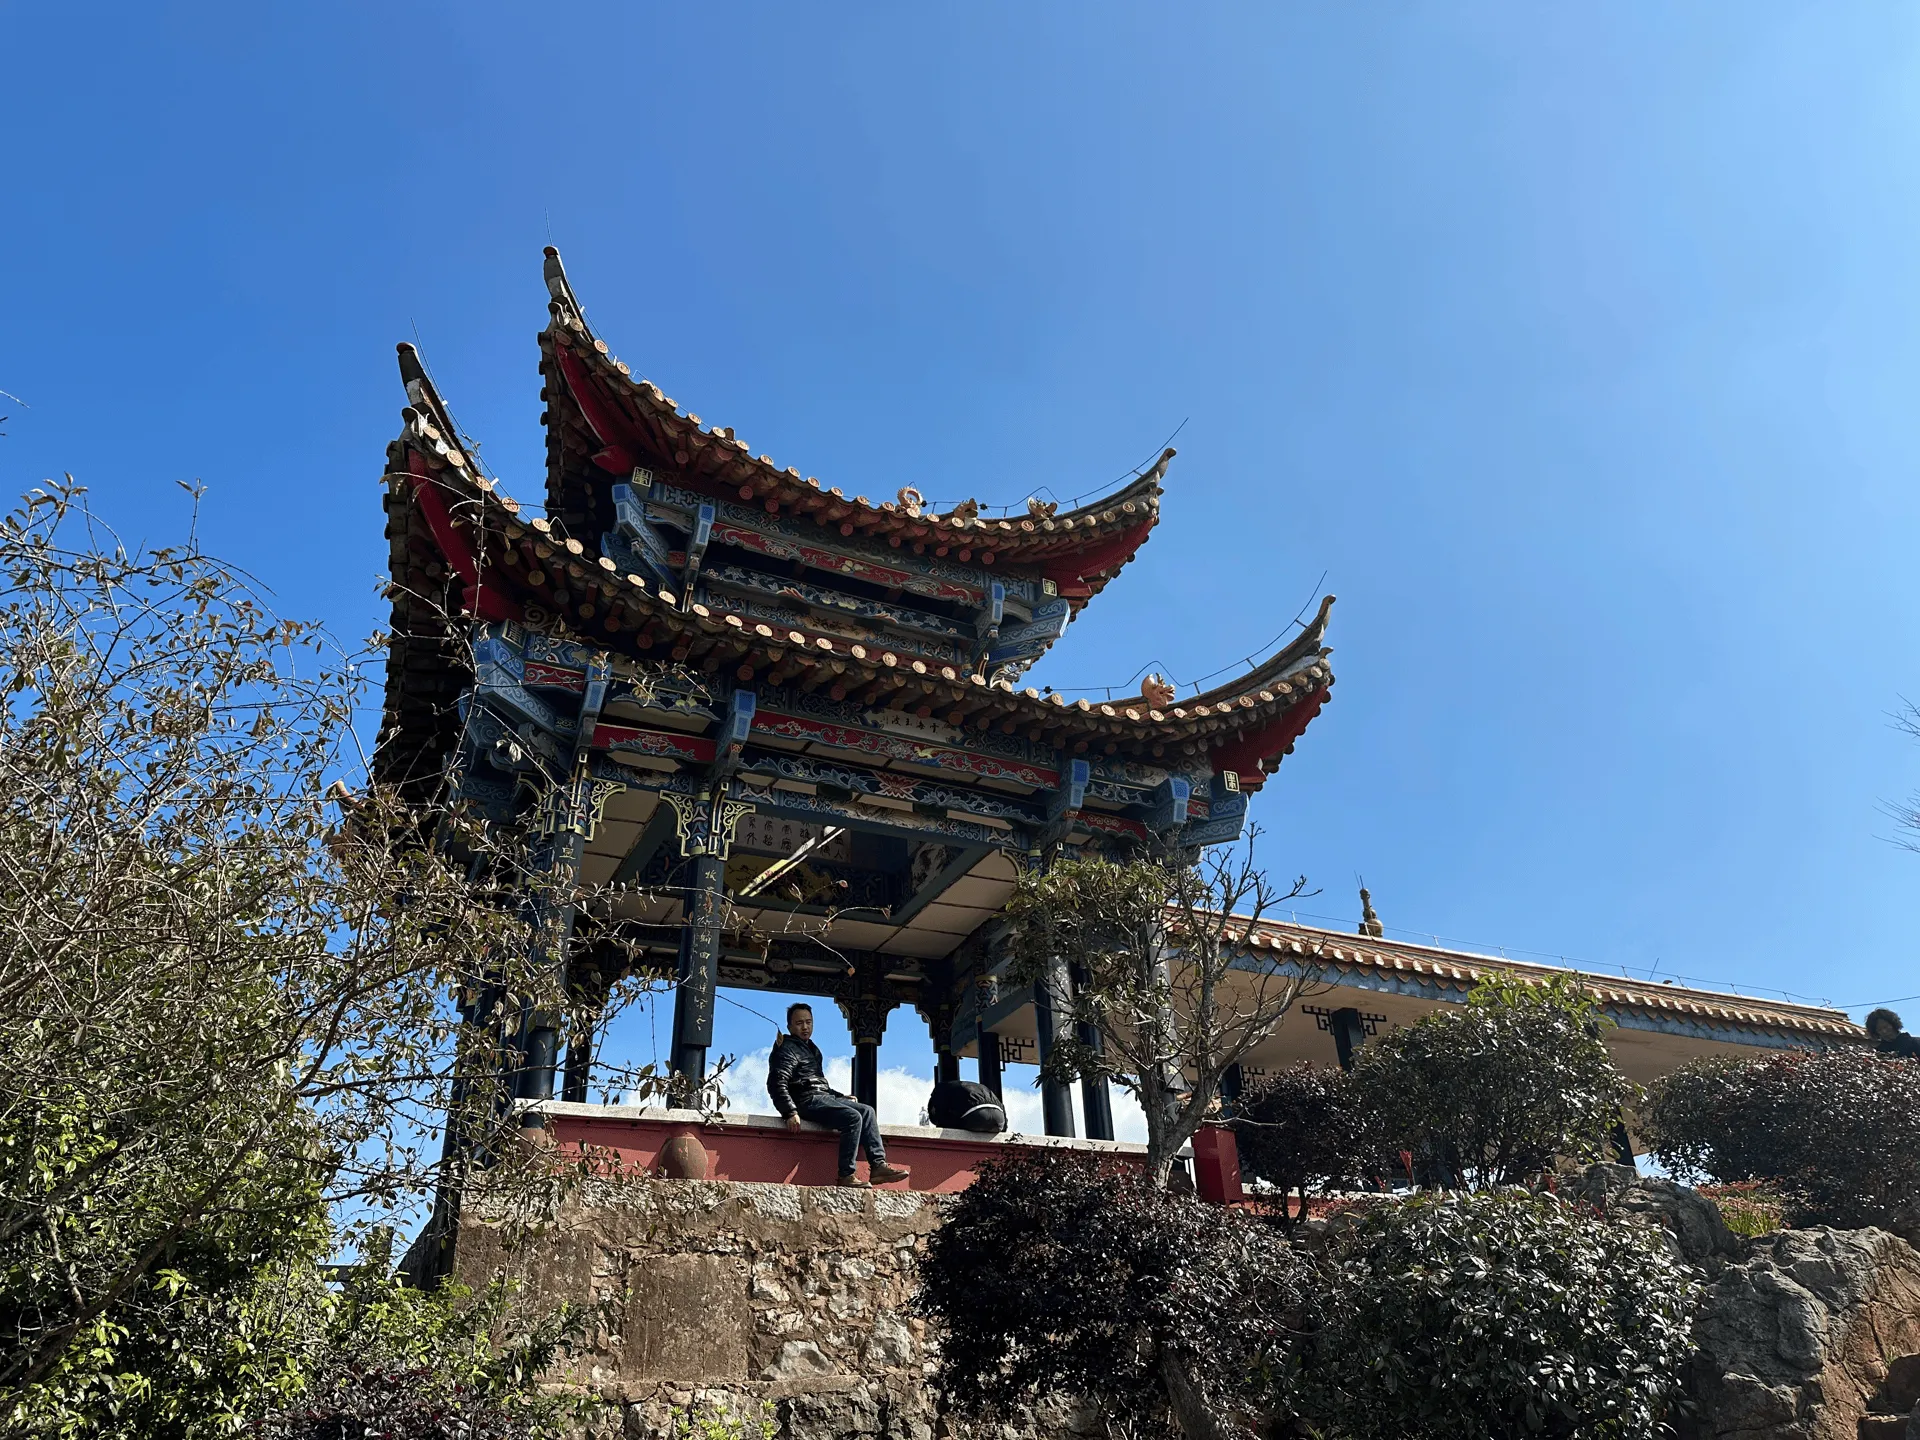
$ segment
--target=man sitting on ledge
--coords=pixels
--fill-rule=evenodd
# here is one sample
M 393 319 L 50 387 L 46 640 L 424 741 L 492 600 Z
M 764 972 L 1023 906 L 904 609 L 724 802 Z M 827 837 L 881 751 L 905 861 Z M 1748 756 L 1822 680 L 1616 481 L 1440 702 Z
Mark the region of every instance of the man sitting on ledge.
M 831 1090 L 824 1077 L 822 1052 L 812 1041 L 814 1018 L 810 1005 L 798 1002 L 787 1009 L 787 1034 L 780 1037 L 770 1055 L 767 1091 L 790 1129 L 799 1129 L 803 1119 L 839 1132 L 838 1185 L 865 1188 L 870 1182 L 859 1179 L 855 1169 L 858 1150 L 866 1149 L 871 1182 L 887 1183 L 908 1179 L 909 1169 L 889 1166 L 873 1107 Z

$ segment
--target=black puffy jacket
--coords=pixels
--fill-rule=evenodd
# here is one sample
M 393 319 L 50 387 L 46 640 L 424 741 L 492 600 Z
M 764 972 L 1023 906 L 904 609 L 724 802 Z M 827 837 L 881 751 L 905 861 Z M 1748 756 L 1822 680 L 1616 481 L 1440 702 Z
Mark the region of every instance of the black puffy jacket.
M 812 1096 L 835 1094 L 824 1078 L 822 1053 L 813 1042 L 800 1040 L 790 1035 L 782 1035 L 773 1050 L 769 1063 L 767 1090 L 782 1117 L 796 1113 L 799 1105 Z

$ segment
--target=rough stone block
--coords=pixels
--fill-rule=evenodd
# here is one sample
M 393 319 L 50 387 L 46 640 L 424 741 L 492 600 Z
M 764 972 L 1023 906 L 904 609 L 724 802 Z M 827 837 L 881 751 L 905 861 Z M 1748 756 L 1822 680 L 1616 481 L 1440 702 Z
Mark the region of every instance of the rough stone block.
M 592 1187 L 549 1224 L 531 1252 L 512 1252 L 478 1205 L 462 1232 L 456 1257 L 459 1279 L 478 1285 L 499 1272 L 521 1277 L 542 1300 L 612 1299 L 621 1323 L 591 1335 L 571 1374 L 620 1406 L 626 1440 L 667 1440 L 683 1433 L 688 1407 L 718 1396 L 753 1412 L 773 1406 L 780 1440 L 949 1440 L 959 1434 L 935 1419 L 925 1374 L 937 1341 L 911 1313 L 916 1250 L 944 1214 L 942 1205 L 909 1193 L 641 1177 Z M 992 1431 L 992 1440 L 1026 1440 L 1083 1433 L 1064 1411 Z
M 865 1352 L 865 1360 L 870 1367 L 885 1368 L 903 1368 L 913 1364 L 915 1347 L 913 1333 L 898 1315 L 890 1311 L 881 1311 L 875 1316 Z
M 1674 1255 L 1713 1274 L 1724 1261 L 1741 1256 L 1743 1246 L 1728 1228 L 1716 1204 L 1692 1188 L 1665 1180 L 1639 1176 L 1634 1167 L 1605 1163 L 1589 1166 L 1568 1192 L 1613 1216 L 1656 1223 L 1664 1229 Z
M 788 1292 L 780 1282 L 778 1267 L 771 1262 L 764 1261 L 752 1266 L 749 1296 L 755 1300 L 786 1302 L 789 1298 Z
M 718 1255 L 659 1255 L 637 1265 L 629 1275 L 624 1330 L 628 1349 L 622 1369 L 637 1377 L 657 1377 L 678 1381 L 744 1379 L 747 1373 L 747 1348 L 751 1311 L 733 1263 Z
M 1839 1231 L 1822 1228 L 1781 1233 L 1755 1241 L 1747 1260 L 1726 1266 L 1707 1289 L 1695 1330 L 1697 1344 L 1692 1389 L 1699 1406 L 1690 1433 L 1720 1440 L 1854 1440 L 1900 1358 L 1920 1353 L 1920 1256 L 1902 1240 L 1881 1230 Z

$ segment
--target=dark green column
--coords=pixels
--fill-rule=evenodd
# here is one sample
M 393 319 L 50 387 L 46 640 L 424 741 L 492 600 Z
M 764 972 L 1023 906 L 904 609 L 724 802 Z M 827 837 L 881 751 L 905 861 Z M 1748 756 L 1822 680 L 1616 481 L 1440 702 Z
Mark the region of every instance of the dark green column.
M 1039 1058 L 1044 1068 L 1057 1037 L 1064 1033 L 1069 1022 L 1064 1000 L 1068 983 L 1065 964 L 1056 961 L 1034 987 L 1034 997 Z M 1046 1078 L 1043 1068 L 1042 1095 L 1045 1133 L 1050 1136 L 1074 1137 L 1075 1129 L 1070 1084 Z
M 684 1099 L 691 1099 L 705 1081 L 707 1052 L 712 1043 L 725 902 L 724 856 L 703 854 L 693 857 L 691 883 L 682 935 L 675 1003 L 672 1067 Z

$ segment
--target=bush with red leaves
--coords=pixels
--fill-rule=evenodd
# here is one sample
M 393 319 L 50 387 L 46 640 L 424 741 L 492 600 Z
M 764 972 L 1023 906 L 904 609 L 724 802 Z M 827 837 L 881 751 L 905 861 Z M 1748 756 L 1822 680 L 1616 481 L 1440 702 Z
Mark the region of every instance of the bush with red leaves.
M 1293 1280 L 1301 1269 L 1275 1227 L 1256 1217 L 1158 1189 L 1141 1171 L 1070 1153 L 1029 1150 L 986 1165 L 931 1238 L 920 1264 L 920 1309 L 944 1328 L 934 1388 L 948 1406 L 977 1421 L 1012 1418 L 1049 1397 L 1075 1397 L 1100 1409 L 1110 1422 L 1135 1436 L 1181 1433 L 1195 1438 L 1244 1433 L 1231 1422 L 1265 1402 L 1261 1379 L 1289 1343 L 1288 1318 L 1299 1302 Z
M 449 1383 L 430 1369 L 403 1371 L 345 1368 L 325 1378 L 298 1405 L 257 1424 L 252 1433 L 262 1440 L 534 1440 L 544 1432 L 541 1424 L 522 1407 L 513 1405 L 483 1388 Z
M 1728 1182 L 1765 1180 L 1788 1199 L 1791 1221 L 1850 1227 L 1880 1225 L 1907 1231 L 1920 1224 L 1920 1062 L 1859 1050 L 1824 1052 L 1794 1049 L 1747 1060 L 1699 1060 L 1654 1084 L 1649 1116 L 1656 1155 L 1676 1173 Z
M 1277 1071 L 1247 1087 L 1232 1122 L 1243 1170 L 1274 1185 L 1281 1192 L 1276 1214 L 1290 1224 L 1293 1218 L 1286 1197 L 1298 1190 L 1305 1216 L 1307 1192 L 1357 1182 L 1381 1168 L 1380 1128 L 1361 1101 L 1347 1072 L 1304 1062 Z

